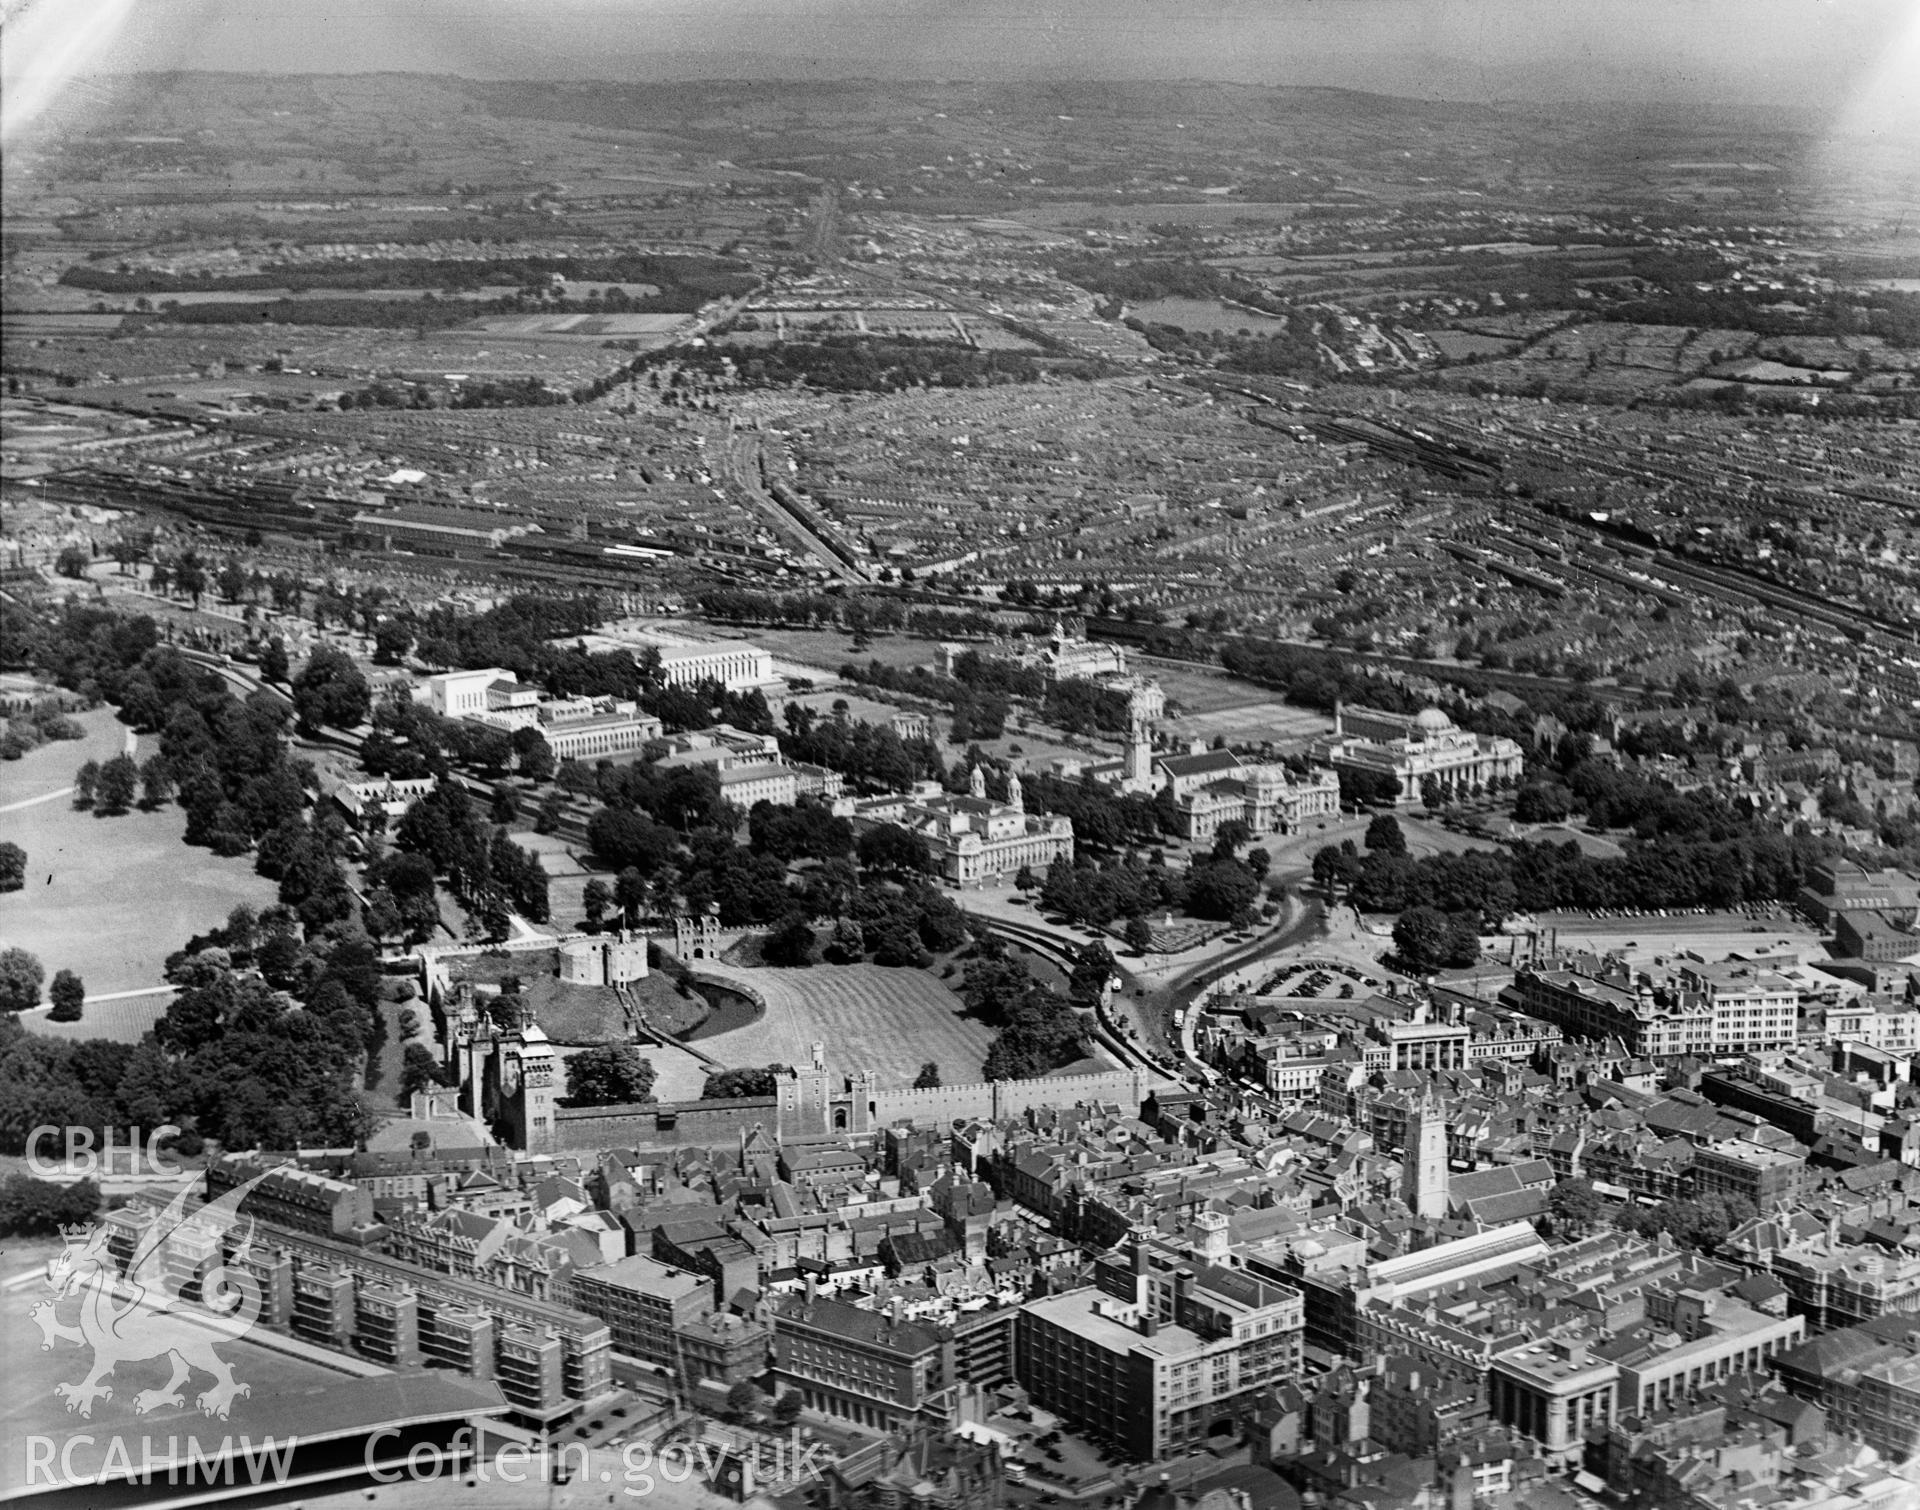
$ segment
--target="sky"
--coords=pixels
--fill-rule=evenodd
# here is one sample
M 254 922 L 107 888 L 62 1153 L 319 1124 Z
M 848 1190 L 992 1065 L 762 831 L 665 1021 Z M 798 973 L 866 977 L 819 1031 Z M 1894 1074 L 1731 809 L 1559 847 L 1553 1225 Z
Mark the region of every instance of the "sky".
M 1841 131 L 1920 137 L 1920 0 L 200 0 L 197 0 L 0 0 L 1 109 L 18 122 L 66 79 L 90 74 L 187 68 L 258 72 L 412 71 L 492 78 L 878 77 L 883 78 L 1182 78 L 1331 86 L 1436 98 L 1718 103 L 1774 111 Z

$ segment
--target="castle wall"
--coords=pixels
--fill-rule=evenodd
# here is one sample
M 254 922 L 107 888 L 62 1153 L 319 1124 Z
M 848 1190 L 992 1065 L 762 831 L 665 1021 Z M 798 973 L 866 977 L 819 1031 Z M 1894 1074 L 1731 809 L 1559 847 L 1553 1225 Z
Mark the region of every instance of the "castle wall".
M 945 1125 L 962 1118 L 991 1119 L 994 1115 L 994 1084 L 982 1083 L 946 1085 L 929 1089 L 900 1088 L 877 1091 L 872 1098 L 874 1127 L 882 1128 L 906 1122 L 922 1125 Z
M 993 1086 L 996 1117 L 1015 1116 L 1029 1109 L 1061 1107 L 1090 1102 L 1115 1102 L 1132 1112 L 1137 1112 L 1148 1091 L 1146 1072 L 1137 1069 L 1110 1071 L 1086 1075 L 997 1082 Z
M 1086 1075 L 952 1085 L 922 1090 L 902 1087 L 872 1093 L 873 1126 L 881 1128 L 907 1122 L 922 1126 L 945 1126 L 961 1118 L 995 1119 L 1016 1116 L 1032 1108 L 1061 1107 L 1094 1102 L 1113 1102 L 1136 1111 L 1148 1092 L 1147 1077 L 1143 1071 L 1118 1069 Z
M 870 1070 L 851 1075 L 848 1091 L 826 1070 L 821 1046 L 815 1045 L 813 1061 L 782 1077 L 773 1097 L 586 1107 L 558 1106 L 548 1080 L 530 1063 L 520 1084 L 510 1093 L 503 1054 L 514 1051 L 484 1035 L 470 1042 L 463 1035 L 448 1053 L 460 1077 L 462 1106 L 504 1121 L 516 1146 L 542 1151 L 597 1151 L 616 1148 L 657 1149 L 732 1146 L 756 1127 L 790 1145 L 866 1136 L 883 1127 L 903 1125 L 944 1128 L 963 1118 L 992 1120 L 1021 1115 L 1028 1110 L 1100 1102 L 1136 1109 L 1147 1095 L 1148 1077 L 1144 1071 L 1116 1069 L 1093 1074 L 1022 1081 L 968 1083 L 923 1089 L 878 1087 Z M 730 979 L 716 982 L 767 1005 L 753 988 Z M 426 953 L 421 960 L 431 977 L 439 961 Z
M 645 1103 L 623 1106 L 557 1107 L 554 1114 L 554 1148 L 566 1151 L 600 1151 L 619 1148 L 651 1149 L 737 1145 L 741 1135 L 756 1126 L 777 1131 L 779 1114 L 775 1098 L 740 1098 L 727 1100 L 674 1103 Z

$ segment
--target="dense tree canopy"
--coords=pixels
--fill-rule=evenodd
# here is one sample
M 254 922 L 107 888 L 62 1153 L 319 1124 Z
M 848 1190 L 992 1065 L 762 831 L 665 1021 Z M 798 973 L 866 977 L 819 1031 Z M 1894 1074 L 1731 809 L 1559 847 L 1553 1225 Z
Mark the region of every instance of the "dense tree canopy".
M 631 1043 L 613 1043 L 591 1047 L 570 1055 L 566 1063 L 567 1095 L 566 1104 L 574 1106 L 617 1105 L 651 1102 L 654 1098 L 655 1071 L 653 1064 Z

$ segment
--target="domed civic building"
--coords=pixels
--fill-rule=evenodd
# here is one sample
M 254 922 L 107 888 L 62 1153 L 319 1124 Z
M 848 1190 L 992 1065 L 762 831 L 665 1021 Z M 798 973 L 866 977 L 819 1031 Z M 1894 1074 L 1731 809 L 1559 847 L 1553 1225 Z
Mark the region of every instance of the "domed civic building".
M 1446 713 L 1432 706 L 1410 715 L 1341 704 L 1335 708 L 1335 732 L 1313 742 L 1311 756 L 1338 772 L 1347 771 L 1397 780 L 1399 788 L 1393 804 L 1406 807 L 1421 802 L 1424 785 L 1430 777 L 1448 798 L 1458 798 L 1484 791 L 1494 782 L 1507 783 L 1521 775 L 1524 755 L 1519 744 L 1510 738 L 1481 736 L 1457 727 Z

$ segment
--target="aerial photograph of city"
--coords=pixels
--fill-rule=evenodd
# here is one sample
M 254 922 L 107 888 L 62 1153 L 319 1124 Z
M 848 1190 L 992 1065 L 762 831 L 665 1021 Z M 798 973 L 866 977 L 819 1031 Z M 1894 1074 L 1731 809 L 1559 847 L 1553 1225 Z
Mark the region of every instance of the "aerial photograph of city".
M 205 1506 L 362 1510 L 1920 1510 L 1920 0 L 0 0 L 0 1500 L 35 1510 Z

